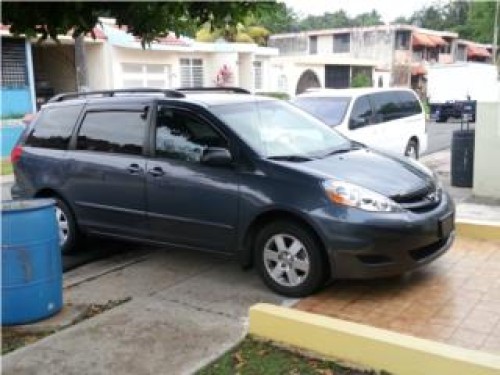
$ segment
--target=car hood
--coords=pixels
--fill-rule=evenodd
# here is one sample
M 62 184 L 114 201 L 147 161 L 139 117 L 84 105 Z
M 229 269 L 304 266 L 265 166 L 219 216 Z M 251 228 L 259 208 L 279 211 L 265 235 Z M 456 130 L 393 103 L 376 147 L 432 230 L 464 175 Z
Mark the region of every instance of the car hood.
M 306 162 L 278 162 L 290 168 L 314 175 L 322 179 L 332 179 L 341 180 L 361 186 L 389 197 L 400 197 L 422 191 L 427 191 L 435 187 L 435 182 L 431 172 L 425 167 L 416 162 L 378 151 L 363 148 Z

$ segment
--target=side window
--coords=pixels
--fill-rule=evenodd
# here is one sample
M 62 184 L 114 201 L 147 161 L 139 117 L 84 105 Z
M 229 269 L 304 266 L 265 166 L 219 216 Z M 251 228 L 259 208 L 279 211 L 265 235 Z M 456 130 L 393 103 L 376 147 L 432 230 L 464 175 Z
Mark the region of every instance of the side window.
M 403 117 L 401 113 L 401 109 L 400 102 L 398 96 L 396 92 L 384 92 L 380 93 L 376 93 L 371 95 L 372 102 L 374 107 L 375 120 L 377 123 L 391 121 Z
M 73 131 L 73 128 L 81 111 L 82 105 L 47 108 L 41 115 L 40 119 L 36 123 L 33 129 L 27 139 L 25 144 L 29 146 L 65 150 L 68 146 L 69 140 Z
M 227 142 L 212 126 L 196 116 L 184 110 L 165 107 L 160 105 L 158 108 L 156 130 L 156 156 L 161 157 L 198 163 L 203 155 L 204 150 L 210 147 L 223 148 L 228 148 Z
M 349 128 L 354 129 L 362 127 L 368 125 L 372 116 L 372 108 L 367 96 L 362 96 L 362 97 L 357 98 L 353 106 L 349 122 Z
M 422 108 L 420 104 L 415 95 L 410 92 L 406 91 L 399 91 L 398 94 L 403 114 L 403 117 L 410 116 L 422 113 Z
M 113 153 L 138 155 L 142 154 L 146 128 L 147 128 L 147 117 L 144 111 L 105 111 L 101 112 L 87 112 L 80 128 L 77 140 L 77 149 Z

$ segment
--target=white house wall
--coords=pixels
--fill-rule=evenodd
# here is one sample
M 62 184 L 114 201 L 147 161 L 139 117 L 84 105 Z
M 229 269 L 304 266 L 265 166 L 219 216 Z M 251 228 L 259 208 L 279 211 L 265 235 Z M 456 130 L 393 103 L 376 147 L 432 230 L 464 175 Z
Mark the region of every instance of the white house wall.
M 239 86 L 246 89 L 251 90 L 253 89 L 253 83 L 254 85 L 253 76 L 253 64 L 254 58 L 253 54 L 249 53 L 240 53 L 238 62 L 239 68 Z
M 228 67 L 232 74 L 232 78 L 228 85 L 235 86 L 240 86 L 239 77 L 238 52 L 220 52 L 208 55 L 204 64 L 206 64 L 205 75 L 206 76 L 205 83 L 206 86 L 216 86 L 216 81 L 217 75 L 224 65 Z
M 87 68 L 88 86 L 90 90 L 103 90 L 112 88 L 108 69 L 109 63 L 107 63 L 106 48 L 105 44 L 85 44 L 87 61 Z
M 149 64 L 170 65 L 170 87 L 180 87 L 180 58 L 199 58 L 203 60 L 204 81 L 204 85 L 212 85 L 207 72 L 210 72 L 213 68 L 208 54 L 204 53 L 182 53 L 174 51 L 143 50 L 115 47 L 111 49 L 112 56 L 111 60 L 113 75 L 113 84 L 115 88 L 119 88 L 123 86 L 124 76 L 122 66 L 123 63 L 141 64 Z
M 298 82 L 300 78 L 305 71 L 310 70 L 314 72 L 319 80 L 321 87 L 325 87 L 325 70 L 324 65 L 318 65 L 298 64 L 294 62 L 290 62 L 285 59 L 281 59 L 278 61 L 271 59 L 273 75 L 271 79 L 273 84 L 274 90 L 272 91 L 279 91 L 277 81 L 280 75 L 284 75 L 286 77 L 287 85 L 285 92 L 291 97 L 295 96 Z

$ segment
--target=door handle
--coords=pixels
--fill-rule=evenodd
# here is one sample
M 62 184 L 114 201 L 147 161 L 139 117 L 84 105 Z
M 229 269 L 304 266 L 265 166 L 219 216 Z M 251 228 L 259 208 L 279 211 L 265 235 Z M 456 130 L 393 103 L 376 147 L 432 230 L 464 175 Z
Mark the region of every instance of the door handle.
M 126 168 L 129 173 L 134 174 L 138 174 L 142 172 L 143 170 L 139 165 L 134 163 L 130 165 Z
M 149 174 L 154 177 L 159 177 L 164 175 L 165 174 L 164 170 L 160 167 L 155 167 L 149 170 L 148 169 L 148 174 Z

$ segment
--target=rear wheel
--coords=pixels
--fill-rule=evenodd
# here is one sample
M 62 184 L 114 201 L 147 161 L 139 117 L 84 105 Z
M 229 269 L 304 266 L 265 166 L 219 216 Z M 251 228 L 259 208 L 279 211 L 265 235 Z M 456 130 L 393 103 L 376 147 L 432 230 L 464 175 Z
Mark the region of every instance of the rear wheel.
M 416 160 L 419 158 L 419 150 L 418 143 L 416 140 L 412 139 L 408 142 L 405 152 L 405 156 L 409 157 Z
M 290 297 L 302 297 L 311 294 L 321 287 L 325 283 L 326 270 L 323 261 L 321 245 L 310 232 L 292 221 L 280 221 L 266 225 L 261 230 L 256 237 L 255 263 L 263 280 L 269 288 L 278 293 Z
M 81 236 L 76 223 L 74 216 L 72 212 L 66 203 L 60 199 L 56 198 L 56 218 L 58 226 L 59 239 L 59 243 L 61 250 L 62 254 L 67 254 L 76 251 L 77 248 L 81 239 Z

